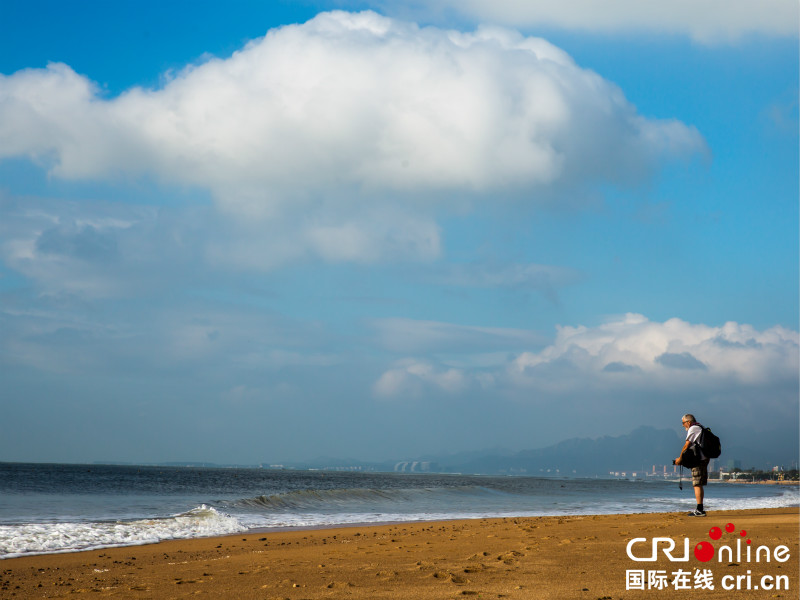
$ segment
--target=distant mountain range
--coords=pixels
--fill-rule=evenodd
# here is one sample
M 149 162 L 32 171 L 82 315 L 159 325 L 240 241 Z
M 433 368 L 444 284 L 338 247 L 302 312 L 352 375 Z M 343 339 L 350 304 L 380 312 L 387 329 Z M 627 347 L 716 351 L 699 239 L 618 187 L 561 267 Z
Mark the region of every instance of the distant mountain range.
M 573 438 L 542 448 L 513 453 L 499 449 L 445 456 L 428 455 L 411 459 L 377 462 L 369 462 L 352 459 L 321 458 L 300 464 L 286 464 L 286 468 L 310 468 L 329 469 L 484 474 L 523 474 L 537 476 L 590 477 L 607 476 L 612 472 L 622 473 L 662 471 L 665 465 L 670 472 L 672 460 L 679 454 L 685 436 L 673 430 L 642 426 L 625 435 L 594 438 Z M 791 445 L 752 444 L 757 440 L 731 435 L 727 440 L 744 439 L 751 443 L 739 444 L 728 443 L 723 431 L 722 436 L 723 453 L 717 464 L 724 466 L 735 459 L 742 468 L 768 469 L 777 464 L 789 468 L 796 468 L 796 455 Z M 759 435 L 760 440 L 771 440 L 770 436 Z
M 671 465 L 671 460 L 679 454 L 683 439 L 673 430 L 660 430 L 650 427 L 639 427 L 631 433 L 616 437 L 604 436 L 596 439 L 582 438 L 569 439 L 544 448 L 522 451 L 510 456 L 487 455 L 456 466 L 460 472 L 485 473 L 526 473 L 530 475 L 591 476 L 596 475 L 607 475 L 611 472 L 650 471 L 655 466 Z

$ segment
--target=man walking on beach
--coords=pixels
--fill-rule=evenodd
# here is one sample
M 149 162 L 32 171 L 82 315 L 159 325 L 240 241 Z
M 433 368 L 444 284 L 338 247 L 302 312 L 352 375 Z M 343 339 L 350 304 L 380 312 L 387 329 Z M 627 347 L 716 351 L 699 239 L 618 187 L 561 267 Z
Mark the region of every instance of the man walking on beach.
M 707 468 L 710 460 L 700 451 L 701 463 L 697 466 L 692 468 L 692 479 L 697 505 L 695 510 L 689 512 L 687 516 L 705 517 L 706 513 L 703 506 L 704 496 L 704 486 L 707 485 L 708 475 Z M 698 441 L 702 431 L 702 427 L 696 421 L 694 415 L 690 414 L 685 414 L 682 418 L 682 423 L 687 432 L 686 440 L 679 457 L 673 463 L 680 466 L 684 454 L 692 444 Z

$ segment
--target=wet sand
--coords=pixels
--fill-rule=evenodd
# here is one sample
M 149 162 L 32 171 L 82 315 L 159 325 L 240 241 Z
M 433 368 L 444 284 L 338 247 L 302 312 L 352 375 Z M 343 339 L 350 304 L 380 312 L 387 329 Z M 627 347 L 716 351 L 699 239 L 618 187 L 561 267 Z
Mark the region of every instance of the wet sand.
M 707 518 L 690 518 L 676 513 L 470 520 L 241 534 L 223 537 L 163 542 L 151 545 L 0 560 L 0 598 L 170 598 L 315 599 L 330 598 L 397 599 L 442 599 L 469 598 L 630 600 L 640 598 L 797 598 L 800 587 L 798 565 L 800 520 L 797 508 L 710 512 Z M 732 560 L 700 562 L 692 555 L 688 562 L 672 562 L 660 553 L 657 562 L 634 562 L 625 551 L 630 539 L 648 538 L 648 542 L 635 546 L 637 556 L 649 555 L 651 537 L 669 537 L 679 542 L 673 556 L 682 556 L 684 538 L 690 538 L 690 548 L 703 541 L 732 547 Z M 693 575 L 697 569 L 708 569 L 715 589 L 700 588 Z M 745 539 L 751 539 L 752 560 L 736 557 L 736 544 L 746 549 Z M 667 577 L 667 589 L 646 588 L 648 575 L 656 586 L 661 571 Z M 775 561 L 774 548 L 787 545 L 789 557 L 786 562 Z M 754 551 L 760 546 L 767 546 L 772 560 L 755 560 Z M 724 534 L 717 542 L 709 539 L 710 528 L 719 527 Z M 637 588 L 636 569 L 644 573 L 644 589 Z M 776 581 L 788 589 L 763 589 L 762 583 L 774 586 Z M 724 532 L 728 522 L 735 527 L 735 532 Z M 680 570 L 690 573 L 685 577 L 673 575 Z M 723 589 L 723 581 L 734 589 Z

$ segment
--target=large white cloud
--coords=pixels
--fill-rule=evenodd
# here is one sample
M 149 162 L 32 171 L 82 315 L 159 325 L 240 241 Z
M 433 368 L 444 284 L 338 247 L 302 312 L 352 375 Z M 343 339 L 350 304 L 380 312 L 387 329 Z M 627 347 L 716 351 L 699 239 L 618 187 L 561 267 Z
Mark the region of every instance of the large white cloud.
M 619 88 L 597 74 L 579 67 L 567 54 L 543 40 L 500 28 L 480 28 L 471 34 L 423 27 L 371 13 L 323 13 L 303 25 L 279 27 L 227 58 L 215 58 L 185 69 L 156 90 L 135 88 L 109 100 L 94 83 L 62 63 L 0 77 L 0 157 L 29 156 L 44 163 L 52 176 L 70 179 L 111 179 L 142 175 L 172 184 L 209 189 L 221 209 L 251 222 L 293 214 L 290 225 L 299 232 L 300 253 L 312 252 L 337 261 L 376 255 L 375 223 L 384 223 L 377 236 L 423 257 L 436 256 L 439 242 L 434 213 L 463 197 L 495 203 L 502 195 L 535 199 L 537 190 L 604 182 L 623 184 L 645 179 L 665 158 L 684 157 L 705 149 L 703 139 L 694 128 L 673 120 L 650 120 L 638 114 Z
M 759 331 L 749 325 L 730 322 L 720 327 L 689 323 L 676 318 L 663 323 L 653 322 L 641 315 L 629 314 L 596 327 L 559 327 L 555 342 L 540 352 L 523 353 L 514 361 L 511 370 L 519 378 L 534 385 L 540 380 L 547 381 L 553 372 L 571 372 L 576 376 L 575 385 L 595 385 L 602 381 L 607 385 L 641 385 L 645 382 L 655 385 L 665 383 L 678 387 L 685 385 L 711 387 L 722 382 L 747 385 L 761 385 L 796 380 L 798 373 L 798 333 L 781 327 Z
M 668 1 L 650 0 L 573 0 L 558 2 L 551 0 L 495 0 L 488 2 L 481 0 L 434 0 L 419 8 L 420 12 L 435 15 L 442 10 L 455 11 L 479 20 L 520 27 L 549 26 L 603 32 L 648 31 L 672 34 L 686 34 L 703 43 L 729 42 L 752 33 L 774 36 L 798 36 L 798 3 L 794 0 L 672 0 Z
M 628 314 L 595 327 L 559 327 L 554 342 L 538 351 L 524 352 L 501 365 L 473 368 L 445 360 L 438 364 L 424 359 L 403 359 L 386 371 L 375 384 L 374 391 L 381 396 L 396 396 L 426 388 L 430 391 L 459 392 L 466 389 L 529 390 L 537 402 L 554 400 L 560 397 L 590 397 L 617 392 L 660 392 L 670 390 L 675 393 L 690 391 L 710 397 L 734 390 L 747 396 L 747 403 L 764 403 L 769 394 L 766 390 L 777 388 L 793 390 L 792 401 L 796 405 L 800 337 L 797 332 L 778 326 L 760 331 L 749 325 L 730 322 L 718 327 L 690 323 L 676 318 L 662 323 L 650 321 L 642 315 Z M 401 345 L 406 335 L 400 333 L 398 340 Z

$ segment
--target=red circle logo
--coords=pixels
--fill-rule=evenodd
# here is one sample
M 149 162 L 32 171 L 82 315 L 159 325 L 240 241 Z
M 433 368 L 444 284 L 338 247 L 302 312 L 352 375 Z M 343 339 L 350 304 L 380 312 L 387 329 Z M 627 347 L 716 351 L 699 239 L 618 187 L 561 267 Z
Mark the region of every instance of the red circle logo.
M 713 545 L 709 542 L 704 541 L 697 544 L 694 549 L 694 554 L 697 559 L 702 562 L 708 562 L 713 558 L 714 554 L 714 549 Z

